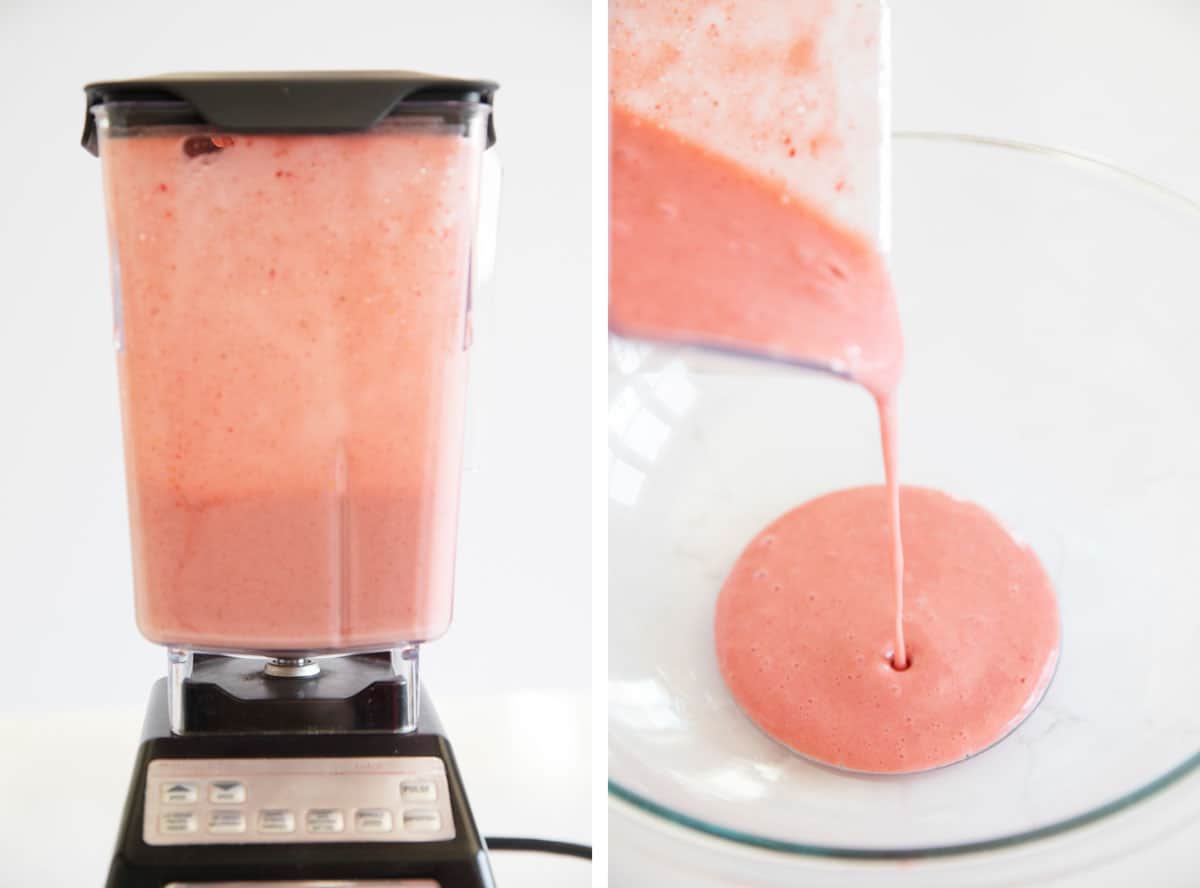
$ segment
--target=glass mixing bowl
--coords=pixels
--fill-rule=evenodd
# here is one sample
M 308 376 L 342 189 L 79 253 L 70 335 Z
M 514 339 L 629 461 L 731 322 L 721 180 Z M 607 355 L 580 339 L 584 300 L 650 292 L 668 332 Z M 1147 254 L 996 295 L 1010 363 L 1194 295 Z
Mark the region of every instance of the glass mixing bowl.
M 866 392 L 830 375 L 614 340 L 610 376 L 610 793 L 644 815 L 643 824 L 725 839 L 730 852 L 756 848 L 801 858 L 906 859 L 1003 849 L 1072 830 L 1153 795 L 1200 765 L 1200 711 L 1195 694 L 1200 648 L 1200 349 L 1196 343 L 1200 306 L 1200 207 L 1155 185 L 1092 160 L 1038 147 L 935 134 L 908 134 L 895 138 L 892 266 L 906 337 L 907 366 L 901 392 L 901 475 L 903 483 L 930 486 L 982 504 L 1033 546 L 1055 583 L 1062 614 L 1063 648 L 1058 674 L 1039 708 L 1007 740 L 965 762 L 916 776 L 876 777 L 835 772 L 800 758 L 760 733 L 735 705 L 716 668 L 712 623 L 717 592 L 743 546 L 775 517 L 820 493 L 883 480 L 875 413 Z

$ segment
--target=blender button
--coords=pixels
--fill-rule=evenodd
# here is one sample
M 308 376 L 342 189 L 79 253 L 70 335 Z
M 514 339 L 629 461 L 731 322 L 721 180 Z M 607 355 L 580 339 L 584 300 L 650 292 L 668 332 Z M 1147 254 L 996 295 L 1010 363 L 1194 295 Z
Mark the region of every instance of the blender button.
M 217 804 L 239 804 L 244 802 L 246 798 L 246 792 L 244 784 L 238 781 L 215 781 L 210 784 L 209 791 L 209 802 Z
M 295 831 L 295 818 L 292 811 L 285 809 L 266 809 L 259 812 L 258 821 L 258 828 L 259 832 L 280 833 L 290 833 Z
M 240 833 L 246 831 L 246 822 L 244 814 L 237 810 L 215 810 L 210 812 L 208 824 L 208 831 L 214 833 Z
M 441 819 L 439 813 L 433 810 L 417 810 L 404 811 L 404 829 L 416 832 L 435 832 L 441 828 Z
M 307 812 L 306 822 L 308 831 L 312 833 L 338 833 L 344 831 L 344 820 L 342 812 L 337 809 L 312 809 Z
M 437 786 L 432 780 L 412 780 L 402 782 L 400 788 L 402 800 L 408 802 L 431 802 L 437 800 Z
M 160 816 L 160 832 L 167 834 L 191 833 L 197 831 L 197 817 L 195 813 L 190 811 L 173 811 L 165 813 Z
M 360 832 L 391 832 L 393 824 L 391 811 L 385 809 L 361 809 L 356 812 L 355 819 L 355 829 Z
M 174 783 L 164 783 L 161 788 L 161 798 L 163 802 L 175 804 L 194 803 L 198 796 L 197 786 L 195 783 L 178 782 Z

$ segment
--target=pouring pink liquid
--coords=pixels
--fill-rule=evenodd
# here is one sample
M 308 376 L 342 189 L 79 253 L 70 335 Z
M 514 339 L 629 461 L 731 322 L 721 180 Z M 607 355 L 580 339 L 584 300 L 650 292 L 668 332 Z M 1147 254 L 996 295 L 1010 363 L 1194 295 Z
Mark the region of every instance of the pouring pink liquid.
M 717 154 L 693 146 L 659 126 L 617 106 L 612 111 L 610 327 L 619 333 L 745 352 L 834 371 L 864 384 L 875 398 L 880 418 L 892 535 L 896 666 L 907 668 L 903 631 L 903 550 L 900 537 L 895 400 L 901 374 L 903 348 L 898 315 L 884 264 L 869 241 L 833 223 L 798 197 Z
M 892 773 L 927 769 L 962 759 L 993 744 L 1024 718 L 1044 693 L 1057 663 L 1058 622 L 1053 590 L 1035 555 L 985 511 L 945 495 L 899 485 L 896 395 L 904 359 L 898 314 L 884 262 L 872 243 L 813 200 L 804 174 L 781 164 L 802 144 L 810 155 L 795 162 L 826 173 L 837 168 L 838 119 L 827 112 L 838 92 L 831 70 L 816 61 L 833 4 L 735 4 L 691 59 L 655 50 L 713 12 L 701 1 L 665 12 L 619 1 L 613 3 L 610 326 L 621 335 L 712 347 L 832 371 L 862 384 L 873 395 L 879 413 L 886 485 L 838 492 L 806 504 L 777 520 L 748 545 L 721 591 L 715 624 L 718 663 L 735 700 L 760 729 L 800 753 L 840 768 Z M 774 49 L 797 63 L 794 73 L 827 107 L 815 132 L 774 118 L 770 132 L 744 113 L 773 81 L 758 79 L 783 64 Z M 748 21 L 763 6 L 791 20 L 794 43 Z M 738 43 L 739 30 L 756 34 L 753 54 Z M 712 75 L 688 84 L 687 62 Z

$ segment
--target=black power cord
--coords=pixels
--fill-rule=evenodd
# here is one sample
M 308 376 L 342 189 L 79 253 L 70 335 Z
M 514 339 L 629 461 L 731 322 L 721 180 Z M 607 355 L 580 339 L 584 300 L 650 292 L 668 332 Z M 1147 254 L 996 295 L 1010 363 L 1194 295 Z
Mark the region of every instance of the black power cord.
M 485 843 L 490 851 L 521 851 L 563 855 L 592 860 L 592 850 L 590 846 L 568 842 L 522 837 L 487 837 Z

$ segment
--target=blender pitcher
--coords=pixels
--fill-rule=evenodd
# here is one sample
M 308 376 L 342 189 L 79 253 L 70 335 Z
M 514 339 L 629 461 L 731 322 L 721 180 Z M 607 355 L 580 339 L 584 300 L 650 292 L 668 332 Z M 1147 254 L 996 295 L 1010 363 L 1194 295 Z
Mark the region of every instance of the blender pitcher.
M 289 655 L 390 648 L 437 638 L 449 625 L 451 607 L 470 324 L 471 261 L 482 154 L 491 141 L 490 104 L 494 84 L 407 73 L 182 75 L 89 86 L 86 144 L 102 161 L 112 259 L 116 349 L 120 381 L 138 625 L 147 639 L 176 649 Z
M 850 278 L 881 274 L 876 257 L 887 250 L 887 7 L 877 0 L 745 0 L 724 4 L 695 0 L 667 5 L 610 0 L 611 217 L 610 230 L 610 330 L 624 337 L 709 347 L 847 373 L 856 368 L 859 327 L 841 331 L 848 348 L 832 351 L 823 340 L 845 320 L 834 313 L 848 307 L 837 291 Z M 796 311 L 780 312 L 778 305 L 795 305 L 798 290 L 817 294 Z M 884 305 L 855 305 L 868 320 L 886 313 Z M 732 322 L 744 329 L 736 340 L 728 334 Z

